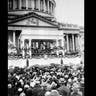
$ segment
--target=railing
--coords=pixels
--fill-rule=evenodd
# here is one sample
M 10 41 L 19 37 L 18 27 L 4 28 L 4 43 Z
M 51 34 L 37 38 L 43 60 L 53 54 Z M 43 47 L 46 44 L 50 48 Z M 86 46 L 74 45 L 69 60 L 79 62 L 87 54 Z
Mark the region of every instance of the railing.
M 59 47 L 55 47 L 51 49 L 52 48 L 44 49 L 35 49 L 31 48 L 31 54 L 29 55 L 30 48 L 26 49 L 25 48 L 23 49 L 13 48 L 11 52 L 11 50 L 9 51 L 8 52 L 8 58 L 15 58 L 20 59 L 18 58 L 23 58 L 22 54 L 22 50 L 24 50 L 24 56 L 25 54 L 24 58 L 31 58 L 38 57 L 43 58 L 46 54 L 48 58 L 53 57 L 57 57 L 55 58 L 60 57 L 65 57 L 72 58 L 80 56 L 80 52 L 78 51 L 66 51 L 65 53 L 65 49 L 63 47 L 57 46 Z

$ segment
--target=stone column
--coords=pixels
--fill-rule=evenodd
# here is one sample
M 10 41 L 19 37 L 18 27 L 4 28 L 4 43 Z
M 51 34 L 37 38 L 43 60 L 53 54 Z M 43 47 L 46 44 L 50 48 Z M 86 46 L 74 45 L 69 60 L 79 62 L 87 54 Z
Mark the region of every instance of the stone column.
M 20 4 L 22 3 L 21 0 L 19 0 L 19 8 L 20 10 L 22 5 Z
M 52 6 L 52 12 L 54 15 L 54 3 Z
M 64 46 L 63 47 L 65 51 L 65 33 L 63 37 L 64 41 L 63 39 L 64 43 Z
M 76 50 L 79 51 L 79 37 L 77 33 L 76 38 Z
M 33 11 L 34 9 L 34 0 L 32 0 L 31 2 L 32 6 L 31 4 Z
M 40 12 L 40 0 L 38 0 L 38 9 Z
M 37 49 L 39 47 L 39 43 L 37 41 L 36 45 Z
M 73 51 L 75 51 L 75 47 L 74 43 L 75 45 L 74 40 L 74 34 L 72 34 L 72 39 L 73 45 L 72 43 L 73 47 Z
M 15 36 L 15 32 L 13 32 L 13 43 L 15 47 L 15 38 L 16 40 Z
M 53 2 L 52 5 L 52 9 L 51 14 L 53 14 Z
M 69 44 L 69 51 L 71 51 L 71 47 L 70 36 L 68 36 Z
M 69 51 L 69 39 L 68 34 L 66 35 L 67 41 L 67 51 Z
M 26 0 L 26 9 L 28 9 L 28 0 Z
M 11 8 L 11 1 L 9 0 L 9 11 Z
M 40 4 L 41 10 L 43 10 L 43 2 L 42 0 Z
M 9 10 L 9 0 L 8 1 L 8 12 Z
M 19 49 L 20 48 L 19 46 L 20 44 L 19 43 L 20 41 L 18 37 L 17 42 L 17 48 Z
M 13 10 L 13 0 L 11 0 L 11 1 L 12 6 L 11 4 L 12 8 Z
M 50 3 L 51 7 L 50 5 L 50 12 L 52 15 L 52 3 Z
M 80 36 L 79 33 L 77 38 L 78 42 L 78 50 L 80 50 L 80 42 L 79 44 L 80 40 Z
M 35 0 L 35 4 L 36 4 L 35 8 L 38 9 L 38 5 L 37 0 Z
M 74 46 L 75 48 L 74 48 L 76 52 L 76 36 L 75 34 L 74 37 Z
M 33 46 L 33 50 L 35 47 L 35 42 L 32 42 Z
M 49 2 L 49 14 L 50 12 L 50 0 Z
M 47 10 L 47 1 L 45 0 L 45 13 Z
M 71 42 L 71 51 L 73 51 L 73 45 L 72 34 L 71 35 L 71 40 L 70 38 Z
M 29 53 L 31 59 L 31 38 L 29 41 L 29 50 L 30 48 Z
M 18 9 L 18 0 L 16 0 L 16 9 Z
M 15 4 L 15 0 L 13 0 L 13 9 L 14 11 L 16 7 L 15 6 L 16 2 Z
M 24 39 L 22 42 L 22 54 L 23 58 L 25 58 L 25 54 L 24 45 Z
M 61 45 L 64 49 L 64 39 L 62 39 L 61 41 Z
M 56 47 L 60 46 L 59 45 L 58 39 L 56 39 Z
M 45 0 L 43 0 L 43 7 L 45 13 Z
M 25 46 L 24 40 L 25 41 L 24 39 L 22 43 L 23 49 Z
M 75 37 L 75 44 L 76 52 L 78 50 L 77 39 L 77 34 Z
M 49 0 L 47 0 L 47 10 L 49 14 Z

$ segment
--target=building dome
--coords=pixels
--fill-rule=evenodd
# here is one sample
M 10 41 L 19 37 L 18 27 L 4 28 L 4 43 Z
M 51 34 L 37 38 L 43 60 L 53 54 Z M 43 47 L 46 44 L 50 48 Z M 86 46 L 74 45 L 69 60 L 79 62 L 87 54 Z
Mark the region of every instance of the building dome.
M 8 0 L 8 13 L 24 14 L 26 14 L 26 12 L 32 12 L 30 11 L 34 12 L 45 15 L 46 17 L 46 15 L 51 16 L 55 15 L 54 14 L 54 10 L 56 6 L 56 2 L 53 0 Z

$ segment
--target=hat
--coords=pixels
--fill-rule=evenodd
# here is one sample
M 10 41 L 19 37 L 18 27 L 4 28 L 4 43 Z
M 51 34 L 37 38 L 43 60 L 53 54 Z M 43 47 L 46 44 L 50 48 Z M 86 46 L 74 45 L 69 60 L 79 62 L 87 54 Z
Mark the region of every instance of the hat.
M 69 82 L 73 81 L 69 78 L 68 81 Z
M 51 83 L 51 88 L 54 87 L 56 87 L 58 85 L 54 82 Z
M 26 96 L 24 92 L 20 93 L 20 95 L 18 96 Z
M 72 75 L 75 76 L 75 73 L 73 71 Z
M 51 90 L 51 85 L 49 84 L 47 84 L 47 89 L 45 90 L 49 90 L 47 91 Z
M 34 87 L 36 83 L 34 82 L 30 82 L 30 86 L 33 87 Z
M 29 88 L 29 85 L 27 84 L 23 87 L 25 88 Z
M 51 78 L 51 75 L 46 76 L 49 78 Z
M 84 81 L 84 77 L 83 76 L 82 81 Z
M 40 80 L 39 82 L 37 79 L 36 84 L 40 84 Z
M 51 92 L 51 96 L 61 96 L 57 90 L 52 90 Z
M 68 75 L 65 75 L 65 78 L 68 78 Z
M 84 84 L 84 81 L 82 80 L 81 79 L 80 83 Z
M 73 81 L 77 81 L 77 77 L 74 77 Z
M 10 84 L 8 84 L 8 88 L 12 88 L 12 85 Z
M 23 89 L 22 88 L 18 88 L 18 92 L 21 92 Z
M 21 80 L 20 78 L 19 82 L 23 82 L 22 78 Z
M 60 82 L 64 82 L 64 78 L 60 78 L 60 80 L 59 78 Z
M 50 90 L 49 92 L 48 90 L 45 94 L 45 96 L 50 96 L 51 94 Z
M 20 77 L 17 75 L 16 74 L 16 78 L 19 80 Z
M 56 78 L 55 74 L 54 76 L 53 74 L 52 78 Z
M 23 86 L 24 84 L 24 83 L 22 79 L 20 79 L 19 81 Z
M 75 88 L 79 88 L 79 87 L 78 83 L 73 83 L 73 88 L 74 86 L 73 90 Z

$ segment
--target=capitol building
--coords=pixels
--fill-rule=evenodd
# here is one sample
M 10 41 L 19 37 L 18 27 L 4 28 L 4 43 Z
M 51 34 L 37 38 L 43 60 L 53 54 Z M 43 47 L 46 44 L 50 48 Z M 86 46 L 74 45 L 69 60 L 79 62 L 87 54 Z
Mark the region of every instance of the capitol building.
M 56 4 L 55 0 L 8 0 L 8 56 L 15 55 L 15 56 L 19 56 L 22 58 L 26 58 L 26 57 L 30 58 L 34 58 L 36 56 L 42 56 L 45 54 L 49 56 L 50 55 L 58 57 L 58 55 L 62 55 L 64 57 L 74 55 L 78 56 L 79 55 L 84 51 L 84 28 L 80 26 L 72 24 L 61 23 L 57 21 L 54 15 L 54 11 L 56 6 Z

